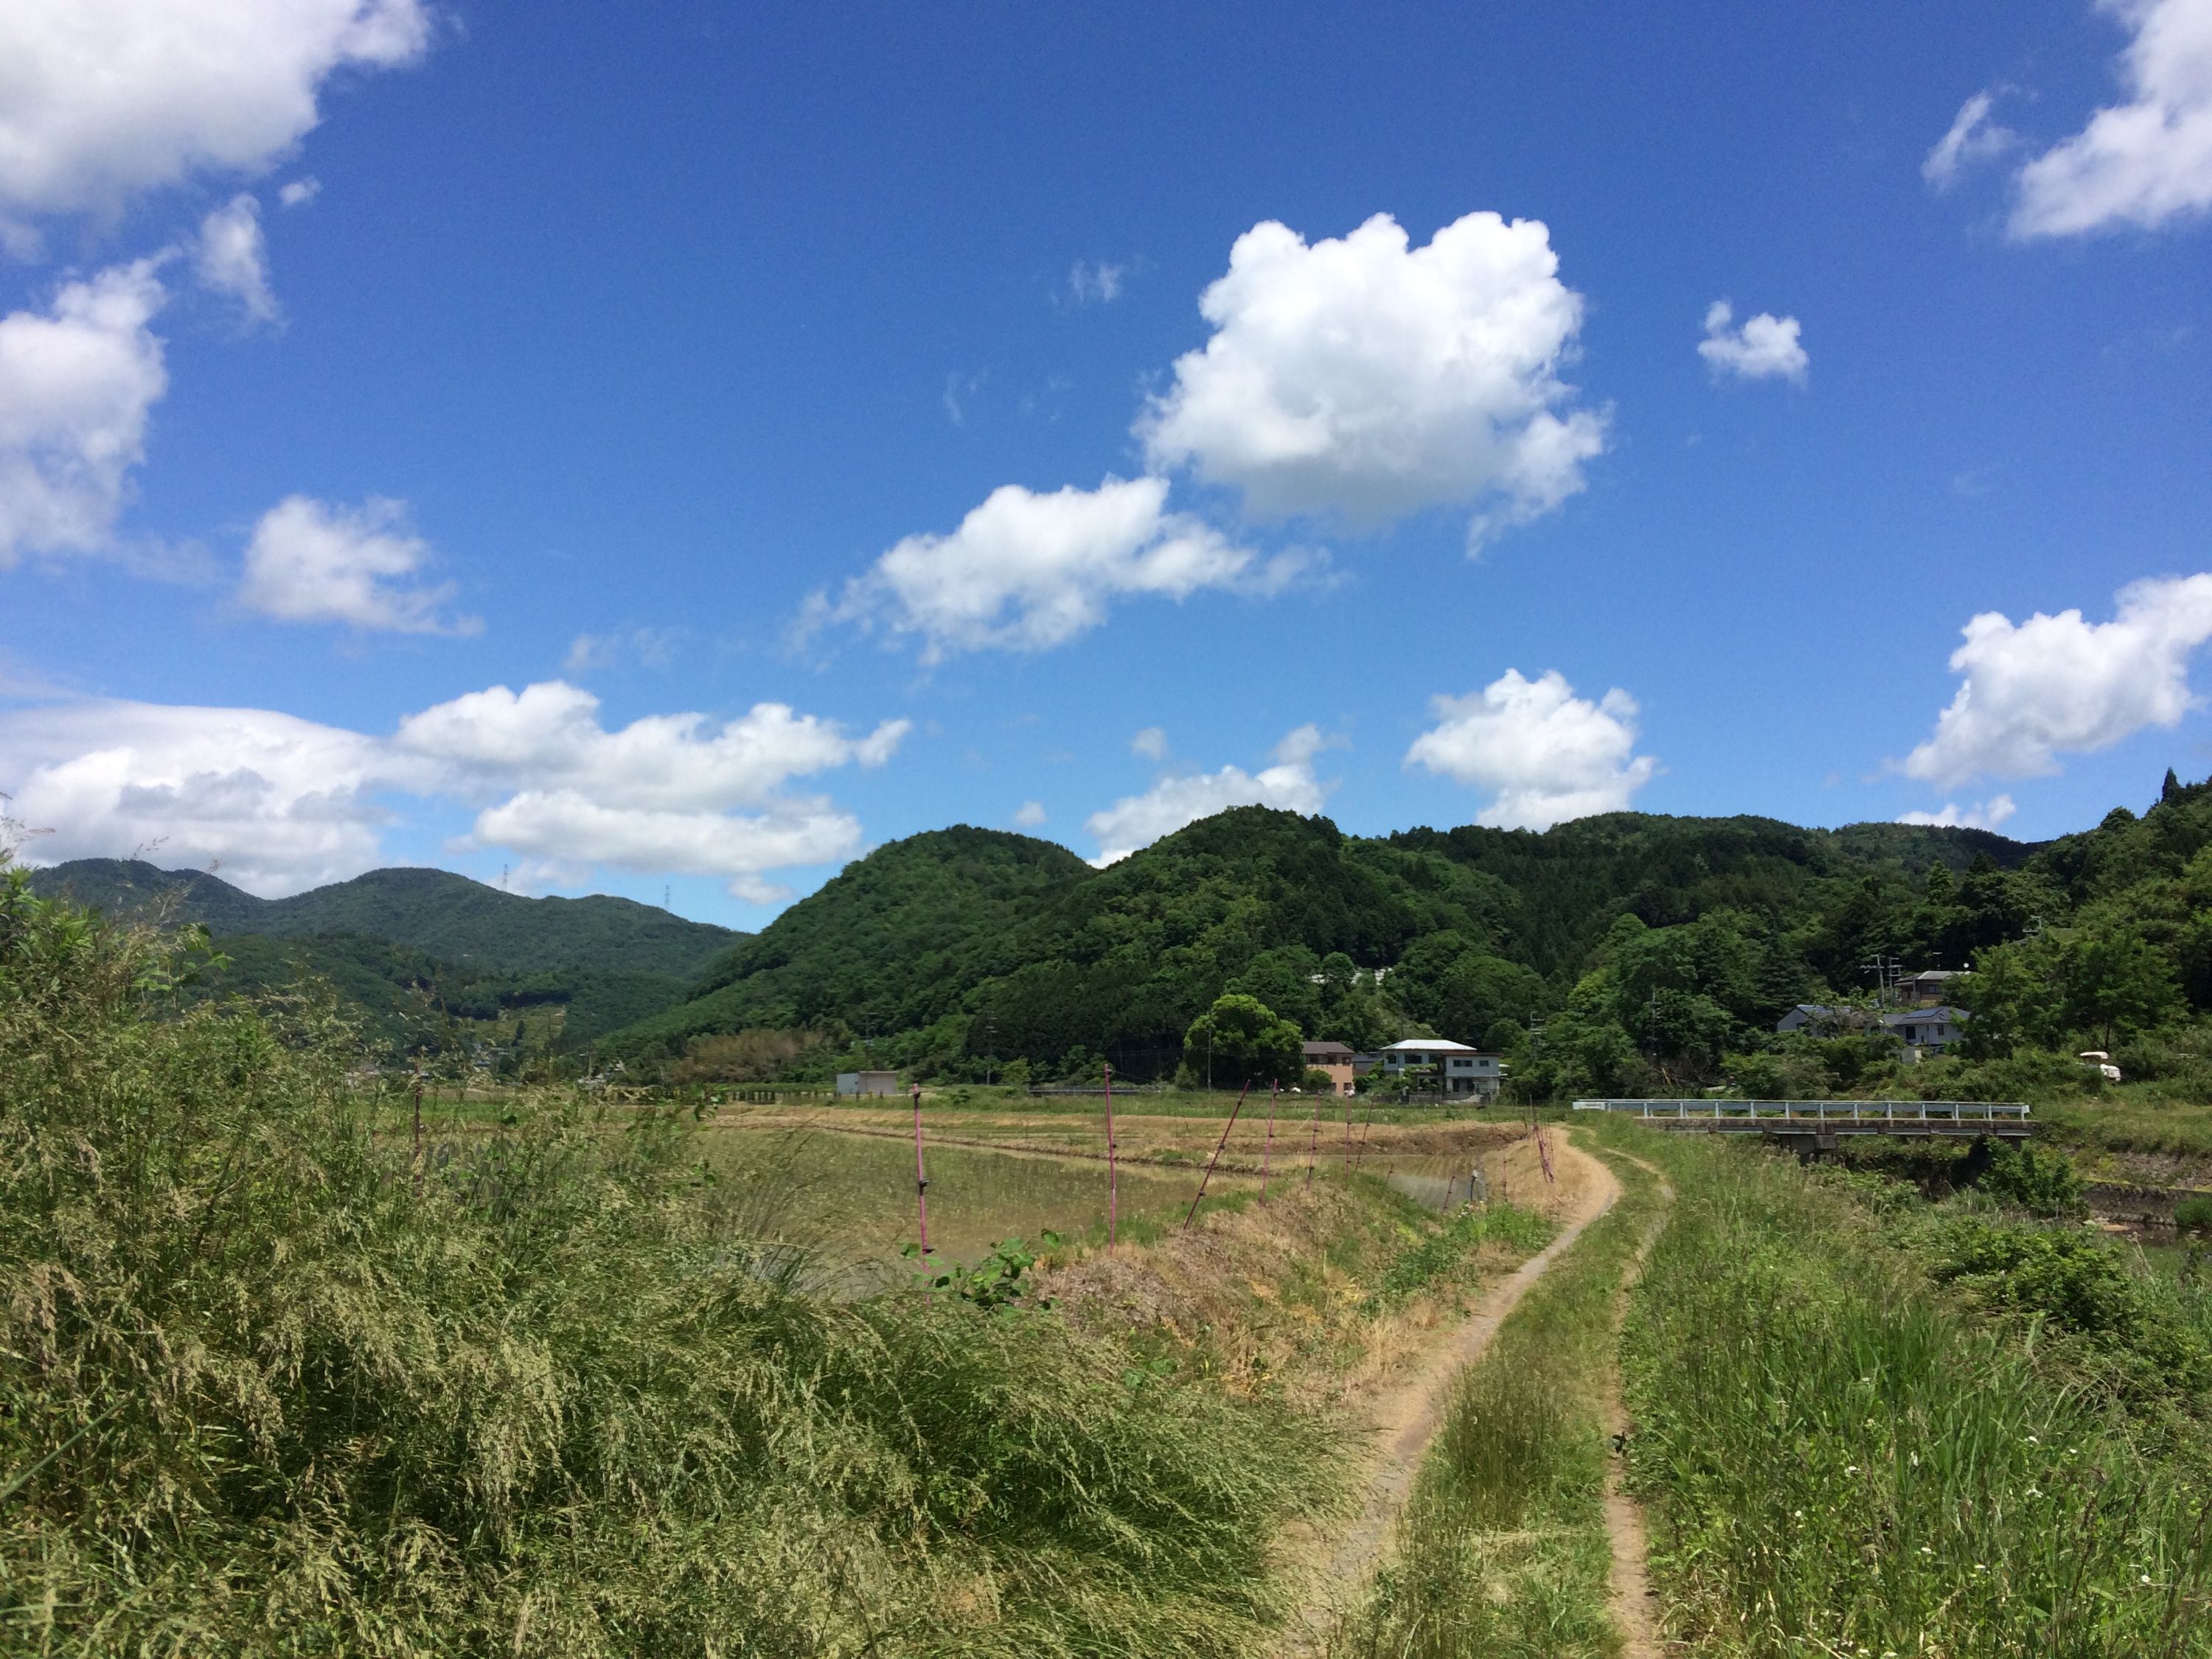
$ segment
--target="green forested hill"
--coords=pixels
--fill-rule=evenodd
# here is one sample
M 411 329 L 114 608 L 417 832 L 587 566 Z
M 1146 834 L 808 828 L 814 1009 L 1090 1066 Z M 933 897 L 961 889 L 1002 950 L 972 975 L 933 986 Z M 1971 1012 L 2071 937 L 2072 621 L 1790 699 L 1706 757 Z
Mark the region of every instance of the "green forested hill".
M 751 1027 L 809 1027 L 926 1076 L 963 1078 L 1014 1060 L 1030 1073 L 1090 1073 L 1102 1057 L 1138 1077 L 1172 1072 L 1188 1025 L 1225 990 L 1253 994 L 1314 1036 L 1367 1047 L 1419 1030 L 1521 1052 L 1532 1021 L 1554 1031 L 1522 1068 L 1571 1071 L 1580 1085 L 1631 1086 L 1641 1073 L 1717 1077 L 1729 1053 L 1763 1049 L 1775 1020 L 1796 1001 L 1867 994 L 1873 958 L 1954 967 L 2069 905 L 2037 848 L 1982 831 L 1887 824 L 1812 830 L 1757 817 L 1683 819 L 1624 813 L 1578 821 L 1541 834 L 1468 828 L 1365 839 L 1345 836 L 1327 820 L 1254 807 L 1220 813 L 1096 872 L 1048 842 L 967 829 L 919 836 L 884 847 L 717 963 L 696 999 L 610 1039 L 633 1059 L 674 1056 L 693 1038 Z
M 842 1025 L 859 1036 L 885 1035 L 927 1026 L 955 1009 L 969 988 L 1018 964 L 1011 943 L 1021 923 L 1095 873 L 1079 858 L 1057 844 L 1006 832 L 957 826 L 891 842 L 848 868 L 764 929 L 725 953 L 702 974 L 696 998 L 623 1034 L 621 1044 L 632 1053 L 672 1053 L 694 1036 L 762 1027 Z
M 204 872 L 166 872 L 143 861 L 82 860 L 33 872 L 33 888 L 120 915 L 150 915 L 206 927 L 229 962 L 210 988 L 251 992 L 283 988 L 310 978 L 328 981 L 379 1037 L 406 1048 L 486 1034 L 477 1027 L 561 1011 L 562 1037 L 573 1046 L 646 1017 L 686 997 L 708 964 L 744 935 L 615 896 L 525 898 L 442 870 L 390 868 L 283 899 L 262 900 Z

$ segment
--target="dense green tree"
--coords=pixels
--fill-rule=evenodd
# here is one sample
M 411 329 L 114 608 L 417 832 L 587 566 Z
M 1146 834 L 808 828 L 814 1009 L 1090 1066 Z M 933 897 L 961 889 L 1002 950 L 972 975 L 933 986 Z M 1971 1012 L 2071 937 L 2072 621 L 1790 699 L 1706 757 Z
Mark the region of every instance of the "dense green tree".
M 1301 1031 L 1254 997 L 1229 993 L 1216 1000 L 1210 1009 L 1193 1023 L 1184 1036 L 1182 1080 L 1220 1087 L 1271 1083 L 1304 1074 Z
M 2181 998 L 2170 961 L 2135 933 L 2120 927 L 2106 926 L 2083 932 L 2065 945 L 2063 962 L 2066 1018 L 2075 1030 L 2099 1034 L 2108 1050 L 2117 1035 L 2153 1030 L 2177 1013 Z

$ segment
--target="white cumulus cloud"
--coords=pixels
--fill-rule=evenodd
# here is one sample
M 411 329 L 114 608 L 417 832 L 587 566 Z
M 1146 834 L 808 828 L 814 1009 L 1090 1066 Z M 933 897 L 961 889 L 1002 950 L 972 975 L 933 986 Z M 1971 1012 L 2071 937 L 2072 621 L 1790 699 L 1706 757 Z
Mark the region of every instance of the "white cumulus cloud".
M 1960 827 L 1993 830 L 2013 816 L 2018 808 L 2009 794 L 1998 793 L 1986 800 L 1962 808 L 1957 802 L 1948 802 L 1938 811 L 1913 811 L 1903 814 L 1896 820 L 1899 823 L 1939 827 Z
M 204 287 L 236 300 L 249 318 L 257 322 L 274 323 L 280 314 L 268 278 L 266 247 L 258 199 L 242 192 L 204 218 L 193 251 L 194 270 Z
M 1463 784 L 1494 792 L 1494 799 L 1477 814 L 1477 823 L 1493 827 L 1543 830 L 1562 821 L 1628 808 L 1633 795 L 1658 772 L 1654 757 L 1637 755 L 1638 706 L 1627 693 L 1615 687 L 1596 702 L 1575 696 L 1571 685 L 1555 670 L 1531 681 L 1510 668 L 1491 685 L 1460 698 L 1440 694 L 1431 703 L 1439 724 L 1417 737 L 1404 761 Z
M 167 299 L 152 261 L 138 261 L 64 286 L 46 311 L 21 311 L 0 318 L 0 568 L 27 553 L 91 552 L 106 547 L 125 494 L 130 469 L 143 459 L 149 411 L 167 388 L 162 343 L 148 326 Z
M 410 529 L 403 503 L 375 497 L 352 509 L 295 495 L 262 516 L 247 546 L 239 600 L 250 610 L 283 622 L 341 622 L 360 629 L 410 633 L 471 635 L 482 630 L 481 619 L 442 614 L 455 590 L 451 583 L 426 586 L 411 583 L 433 556 L 428 544 Z
M 417 59 L 428 46 L 432 23 L 422 0 L 10 0 L 0 8 L 0 218 L 118 210 L 134 194 L 204 172 L 252 174 L 280 161 L 319 121 L 318 93 L 334 71 L 400 66 Z
M 1744 379 L 1783 378 L 1802 386 L 1807 377 L 1810 360 L 1801 342 L 1801 326 L 1797 319 L 1759 313 L 1735 328 L 1731 304 L 1724 300 L 1713 301 L 1705 318 L 1705 336 L 1697 348 L 1717 377 L 1728 373 Z
M 1966 167 L 2000 155 L 2020 142 L 2019 135 L 1996 123 L 1991 115 L 1995 94 L 1987 89 L 1972 94 L 1961 107 L 1952 125 L 1923 160 L 1922 176 L 1937 194 L 1950 189 Z
M 1109 478 L 1095 491 L 1068 487 L 1046 494 L 1009 484 L 995 490 L 950 534 L 908 536 L 883 555 L 866 574 L 849 580 L 837 601 L 816 594 L 803 628 L 834 620 L 883 625 L 896 634 L 920 635 L 925 663 L 986 647 L 1033 652 L 1060 644 L 1103 623 L 1114 600 L 1140 595 L 1181 599 L 1203 589 L 1271 592 L 1296 578 L 1304 565 L 1291 555 L 1264 560 L 1193 516 L 1165 511 L 1167 483 L 1158 477 Z
M 1131 739 L 1130 747 L 1133 752 L 1157 762 L 1165 759 L 1170 746 L 1164 729 L 1158 726 L 1151 726 L 1139 730 Z
M 2190 655 L 2212 636 L 2212 574 L 2136 581 L 2118 592 L 2113 621 L 2091 623 L 2075 608 L 2051 616 L 2038 612 L 2017 625 L 1995 611 L 1972 617 L 1948 663 L 1965 680 L 1939 717 L 1934 734 L 1909 754 L 1900 768 L 1905 775 L 1952 786 L 1978 775 L 2018 777 L 2055 773 L 2058 754 L 2105 749 L 2148 726 L 2172 727 L 2194 704 L 2186 678 Z
M 219 866 L 225 878 L 264 896 L 276 896 L 359 873 L 377 862 L 380 827 L 389 816 L 375 797 L 390 775 L 388 758 L 374 738 L 267 710 L 165 706 L 103 701 L 0 712 L 0 788 L 13 795 L 16 816 L 45 831 L 25 851 L 42 863 L 90 856 L 126 857 L 137 851 L 170 867 Z
M 1231 764 L 1213 772 L 1163 777 L 1142 794 L 1123 798 L 1089 817 L 1085 826 L 1103 849 L 1091 862 L 1102 868 L 1192 823 L 1238 805 L 1260 805 L 1309 815 L 1321 811 L 1331 787 L 1317 779 L 1313 763 L 1317 753 L 1334 744 L 1310 723 L 1289 732 L 1275 749 L 1273 764 L 1254 775 Z
M 469 694 L 403 719 L 393 743 L 399 751 L 439 763 L 451 780 L 478 791 L 572 789 L 595 799 L 622 801 L 642 809 L 684 812 L 770 802 L 790 779 L 850 764 L 880 766 L 890 757 L 910 728 L 907 720 L 885 721 L 865 737 L 849 737 L 836 722 L 796 713 L 786 704 L 761 702 L 737 720 L 720 724 L 698 713 L 644 716 L 612 732 L 600 726 L 598 697 L 565 682 L 550 680 L 516 692 L 503 685 Z
M 1583 467 L 1605 447 L 1605 416 L 1573 406 L 1573 391 L 1559 376 L 1583 322 L 1583 299 L 1561 282 L 1545 225 L 1483 212 L 1460 218 L 1419 249 L 1389 215 L 1376 215 L 1347 236 L 1310 243 L 1281 223 L 1264 222 L 1237 239 L 1227 274 L 1204 290 L 1200 309 L 1214 331 L 1206 345 L 1176 362 L 1173 386 L 1150 404 L 1136 427 L 1154 468 L 1189 467 L 1200 479 L 1240 489 L 1248 510 L 1264 518 L 1327 514 L 1359 528 L 1376 528 L 1428 507 L 1474 505 L 1471 546 L 1490 531 L 1544 514 L 1583 487 Z
M 1035 828 L 1042 825 L 1048 820 L 1046 810 L 1041 801 L 1025 800 L 1014 814 L 1013 822 L 1021 828 Z
M 2127 101 L 2099 110 L 2082 130 L 2030 161 L 2021 171 L 2008 229 L 2020 238 L 2080 234 L 2128 226 L 2150 229 L 2212 210 L 2212 5 L 2205 0 L 2102 0 L 2102 4 L 2136 32 L 2121 60 Z
M 861 844 L 859 821 L 825 798 L 790 793 L 791 781 L 844 766 L 884 764 L 908 730 L 899 720 L 854 738 L 830 721 L 766 702 L 726 723 L 696 713 L 647 717 L 611 731 L 599 721 L 598 700 L 575 686 L 554 682 L 471 693 L 404 718 L 393 735 L 380 738 L 265 711 L 97 702 L 0 712 L 0 791 L 14 795 L 15 816 L 44 830 L 29 850 L 40 861 L 125 854 L 144 848 L 167 865 L 220 865 L 226 877 L 262 895 L 279 895 L 354 874 L 380 861 L 381 832 L 407 798 L 475 809 L 471 842 L 570 871 L 597 863 L 648 872 L 717 875 L 740 896 L 765 902 L 775 894 L 764 872 L 845 858 Z
M 320 181 L 311 174 L 285 183 L 278 191 L 278 199 L 281 205 L 287 209 L 301 207 L 310 204 L 321 191 Z

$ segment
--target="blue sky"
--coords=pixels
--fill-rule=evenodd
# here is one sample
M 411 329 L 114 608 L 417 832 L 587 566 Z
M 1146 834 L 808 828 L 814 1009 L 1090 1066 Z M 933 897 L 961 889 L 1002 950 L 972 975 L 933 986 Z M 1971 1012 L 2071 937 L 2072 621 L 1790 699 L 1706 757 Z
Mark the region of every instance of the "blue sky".
M 2212 727 L 2189 678 L 2211 626 L 2212 0 L 1942 7 L 1149 8 L 432 4 L 416 0 L 27 0 L 1 20 L 0 173 L 0 779 L 40 860 L 136 849 L 277 893 L 386 862 L 434 862 L 535 890 L 617 890 L 749 927 L 872 844 L 948 823 L 1020 825 L 1103 857 L 1238 799 L 1323 811 L 1353 832 L 1478 821 L 1536 825 L 1609 806 L 1834 823 L 1946 811 L 2034 840 L 2212 769 Z

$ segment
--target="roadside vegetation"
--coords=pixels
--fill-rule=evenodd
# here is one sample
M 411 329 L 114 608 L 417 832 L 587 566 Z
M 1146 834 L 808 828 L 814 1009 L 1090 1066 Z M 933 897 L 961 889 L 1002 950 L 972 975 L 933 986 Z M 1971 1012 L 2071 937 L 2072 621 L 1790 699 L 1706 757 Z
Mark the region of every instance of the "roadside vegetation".
M 463 1156 L 421 1163 L 348 1086 L 349 1037 L 310 1006 L 258 1012 L 179 998 L 169 944 L 32 896 L 20 876 L 0 875 L 0 1649 L 91 1654 L 1235 1653 L 1254 1647 L 1276 1613 L 1267 1548 L 1278 1523 L 1328 1498 L 1331 1437 L 1277 1405 L 1153 1369 L 1110 1332 L 1077 1332 L 1054 1316 L 920 1291 L 848 1303 L 806 1292 L 803 1261 L 756 1226 L 758 1183 L 710 1182 L 673 1114 L 597 1115 L 571 1095 L 526 1102 L 469 1136 Z
M 1640 1136 L 1638 1146 L 1667 1160 L 1680 1196 L 1645 1269 L 1626 1337 L 1633 1473 L 1652 1524 L 1653 1567 L 1679 1641 L 1713 1655 L 1910 1654 L 2131 1656 L 2212 1652 L 2212 1301 L 2069 1219 L 2080 1190 L 2055 1153 L 2016 1155 L 1985 1190 L 1930 1206 L 1915 1188 L 1867 1170 L 1808 1172 L 1774 1155 L 1686 1136 Z
M 1508 1659 L 1613 1655 L 1619 1642 L 1607 1605 L 1610 1549 L 1602 1507 L 1608 1450 L 1604 1432 L 1605 1387 L 1613 1353 L 1613 1316 L 1625 1272 L 1660 1208 L 1657 1184 L 1645 1170 L 1624 1160 L 1608 1160 L 1624 1185 L 1624 1198 L 1588 1229 L 1525 1297 L 1459 1385 L 1396 1529 L 1395 1547 L 1365 1602 L 1337 1633 L 1330 1651 L 1346 1659 Z

